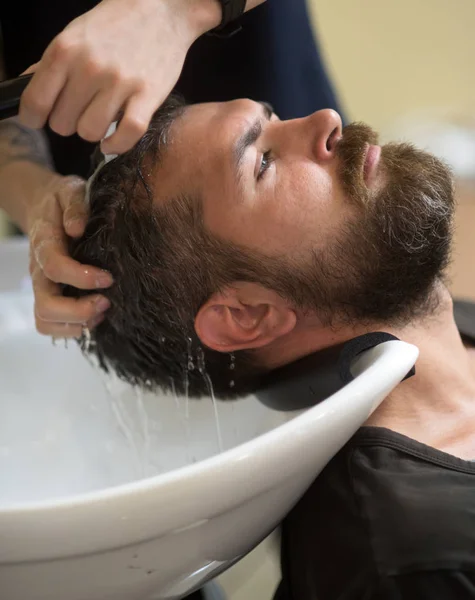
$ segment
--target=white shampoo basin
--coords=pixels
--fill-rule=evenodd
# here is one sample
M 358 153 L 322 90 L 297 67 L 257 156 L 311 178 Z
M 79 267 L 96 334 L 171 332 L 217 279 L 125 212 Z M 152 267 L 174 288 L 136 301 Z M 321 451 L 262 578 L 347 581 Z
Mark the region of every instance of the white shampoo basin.
M 32 315 L 32 297 L 28 291 L 0 292 L 0 600 L 160 600 L 180 598 L 228 568 L 266 537 L 277 525 L 327 463 L 414 365 L 418 349 L 399 341 L 385 342 L 367 353 L 357 378 L 330 399 L 298 415 L 273 412 L 251 397 L 232 403 L 217 402 L 224 451 L 220 453 L 213 406 L 209 400 L 187 402 L 170 396 L 137 395 L 134 390 L 114 380 L 104 385 L 104 377 L 88 364 L 72 341 L 67 348 L 35 333 Z M 11 281 L 20 282 L 24 274 L 17 274 Z M 0 245 L 0 278 L 3 269 Z

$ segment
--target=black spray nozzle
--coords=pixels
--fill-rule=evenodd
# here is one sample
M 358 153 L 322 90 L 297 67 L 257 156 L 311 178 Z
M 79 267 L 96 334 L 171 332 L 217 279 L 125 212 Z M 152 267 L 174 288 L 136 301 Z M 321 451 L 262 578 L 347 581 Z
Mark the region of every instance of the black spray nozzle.
M 0 82 L 0 121 L 17 115 L 19 110 L 20 100 L 22 94 L 29 82 L 33 76 L 32 74 L 20 76 L 14 79 L 11 79 Z

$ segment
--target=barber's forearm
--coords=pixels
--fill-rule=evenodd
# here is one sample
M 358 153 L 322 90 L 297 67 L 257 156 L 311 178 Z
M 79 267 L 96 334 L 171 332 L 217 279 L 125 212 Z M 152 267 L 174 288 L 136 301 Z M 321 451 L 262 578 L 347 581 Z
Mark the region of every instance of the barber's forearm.
M 0 120 L 0 209 L 4 209 L 14 223 L 26 232 L 27 228 L 27 209 L 35 199 L 35 191 L 45 184 L 54 174 L 52 168 L 52 163 L 45 137 L 43 132 L 32 130 L 18 123 L 16 119 Z

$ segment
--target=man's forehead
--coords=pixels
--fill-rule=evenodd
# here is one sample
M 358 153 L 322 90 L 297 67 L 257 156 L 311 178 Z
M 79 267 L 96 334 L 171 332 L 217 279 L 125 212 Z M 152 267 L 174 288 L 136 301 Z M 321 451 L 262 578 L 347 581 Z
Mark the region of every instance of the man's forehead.
M 209 104 L 188 105 L 174 121 L 169 130 L 166 141 L 153 174 L 156 203 L 182 195 L 195 194 L 202 191 L 206 180 L 210 178 L 213 166 L 219 153 L 211 151 L 216 147 L 216 128 L 212 126 L 212 113 L 213 106 Z
M 230 196 L 237 192 L 234 185 L 235 179 L 232 175 L 232 166 L 236 161 L 236 146 L 239 140 L 251 132 L 253 128 L 265 114 L 271 115 L 273 109 L 269 105 L 248 100 L 237 100 L 228 102 L 202 103 L 187 106 L 174 122 L 171 128 L 166 150 L 163 155 L 157 170 L 156 181 L 164 197 L 175 197 L 180 194 L 198 194 L 202 197 L 211 196 L 225 192 Z
M 238 99 L 233 101 L 202 103 L 187 106 L 184 116 L 187 121 L 205 127 L 209 127 L 212 132 L 214 127 L 225 127 L 227 132 L 244 127 L 249 126 L 256 118 L 256 113 L 261 112 L 263 107 L 267 113 L 272 114 L 273 110 L 269 104 L 264 102 L 257 102 L 247 99 Z
M 233 145 L 240 135 L 252 125 L 253 121 L 252 113 L 236 109 L 227 102 L 218 103 L 202 103 L 188 106 L 173 124 L 170 133 L 170 143 L 168 147 L 168 153 L 176 164 L 186 165 L 187 169 L 193 170 L 193 167 L 213 166 L 216 161 L 223 161 L 228 153 L 232 151 Z

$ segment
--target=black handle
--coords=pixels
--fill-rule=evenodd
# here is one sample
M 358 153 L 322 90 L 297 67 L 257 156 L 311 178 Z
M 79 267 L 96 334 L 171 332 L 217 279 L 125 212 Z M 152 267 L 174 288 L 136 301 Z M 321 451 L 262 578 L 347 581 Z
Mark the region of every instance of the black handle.
M 6 119 L 17 115 L 19 110 L 20 98 L 24 90 L 33 76 L 32 74 L 20 76 L 14 79 L 7 80 L 0 82 L 0 120 Z

